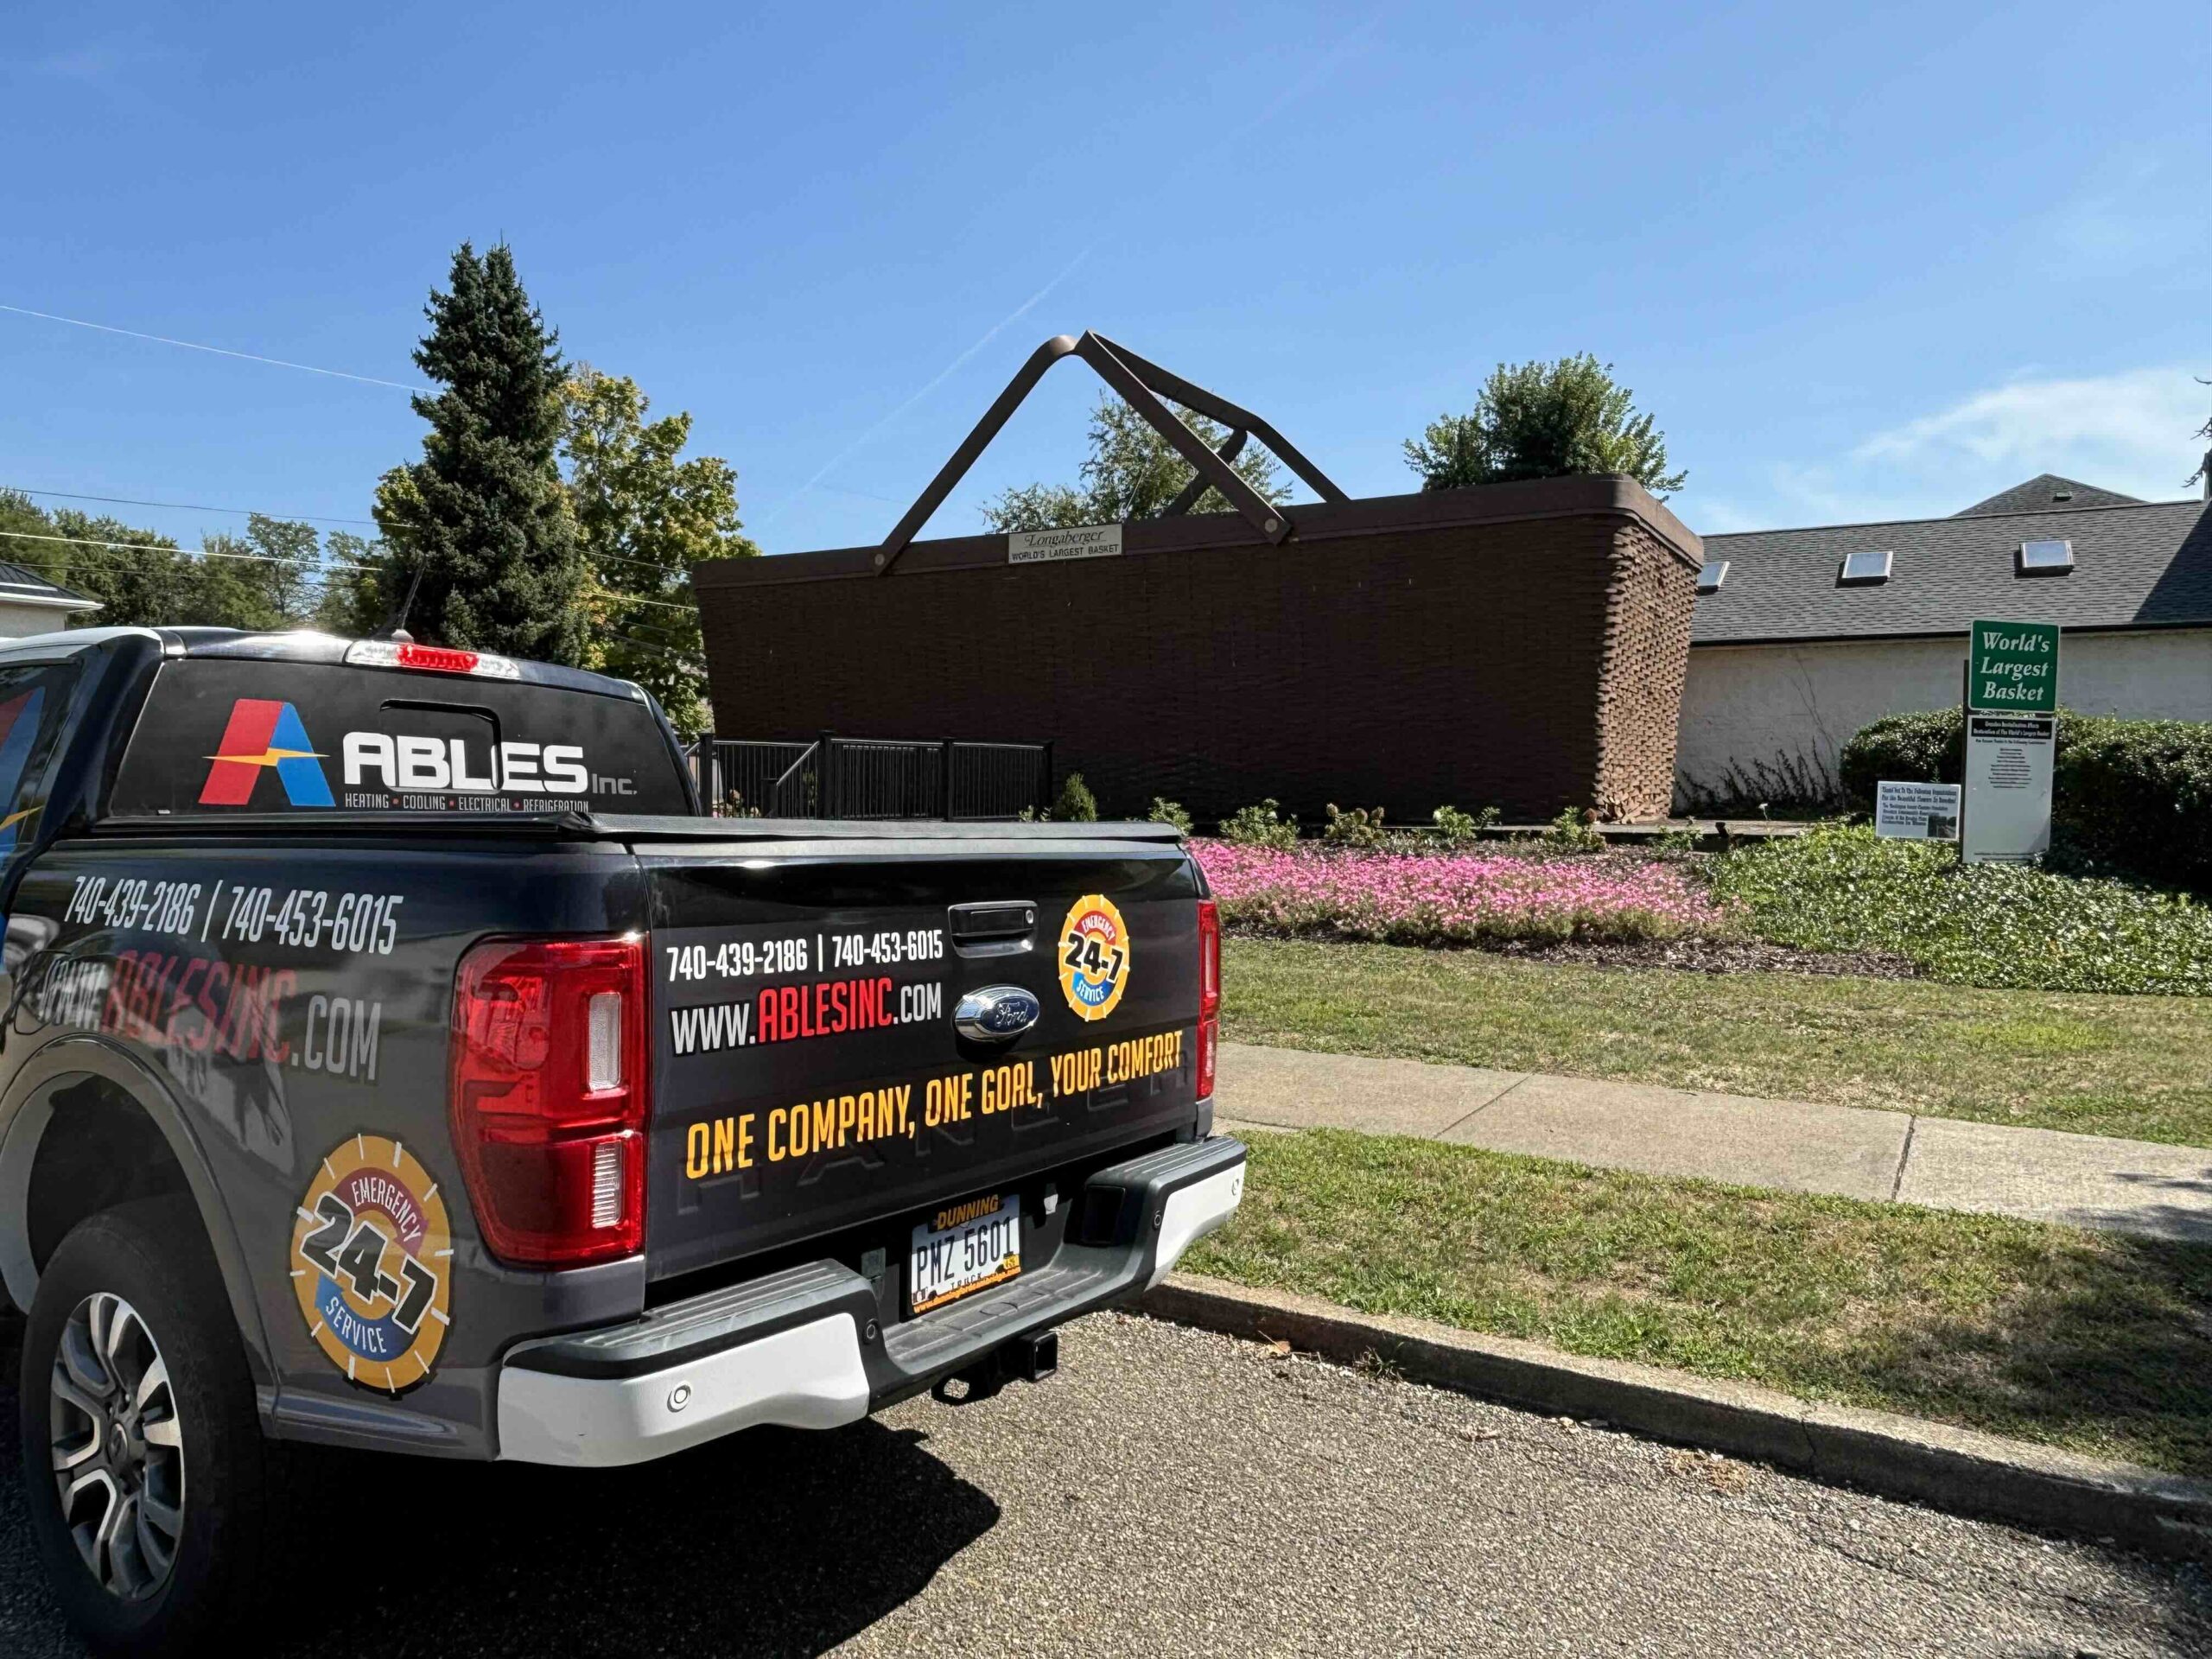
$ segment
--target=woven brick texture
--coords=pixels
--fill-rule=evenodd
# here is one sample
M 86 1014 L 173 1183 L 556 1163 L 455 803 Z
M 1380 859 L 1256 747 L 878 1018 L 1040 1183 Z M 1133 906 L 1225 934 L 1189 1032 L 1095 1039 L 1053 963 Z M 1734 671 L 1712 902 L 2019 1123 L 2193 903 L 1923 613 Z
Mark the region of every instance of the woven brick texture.
M 1611 819 L 1661 817 L 1668 807 L 1694 598 L 1695 537 L 1663 536 L 1635 514 L 1597 510 L 1516 519 L 1390 527 L 1395 499 L 1303 514 L 1296 538 L 1273 548 L 1232 518 L 1127 526 L 1124 556 L 1009 567 L 1001 537 L 917 544 L 893 573 L 779 581 L 778 559 L 698 582 L 717 733 L 724 738 L 807 739 L 824 729 L 857 736 L 1054 741 L 1058 772 L 1081 771 L 1109 816 L 1141 816 L 1155 795 L 1183 802 L 1204 825 L 1265 796 L 1313 820 L 1330 804 L 1385 807 L 1393 821 L 1426 819 L 1437 805 L 1497 806 L 1515 821 L 1592 806 Z M 787 562 L 795 575 L 861 562 L 855 555 L 811 555 Z

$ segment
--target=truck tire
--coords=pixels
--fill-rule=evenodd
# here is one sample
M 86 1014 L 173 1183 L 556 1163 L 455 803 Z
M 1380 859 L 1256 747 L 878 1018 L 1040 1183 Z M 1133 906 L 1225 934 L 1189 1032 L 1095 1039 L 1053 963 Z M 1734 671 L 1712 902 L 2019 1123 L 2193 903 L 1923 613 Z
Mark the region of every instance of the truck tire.
M 24 1491 L 49 1583 L 71 1621 L 96 1652 L 110 1655 L 185 1654 L 219 1645 L 219 1632 L 244 1628 L 262 1579 L 276 1488 L 275 1448 L 264 1442 L 243 1344 L 194 1205 L 181 1196 L 137 1202 L 90 1217 L 67 1234 L 41 1275 L 25 1332 L 19 1395 Z

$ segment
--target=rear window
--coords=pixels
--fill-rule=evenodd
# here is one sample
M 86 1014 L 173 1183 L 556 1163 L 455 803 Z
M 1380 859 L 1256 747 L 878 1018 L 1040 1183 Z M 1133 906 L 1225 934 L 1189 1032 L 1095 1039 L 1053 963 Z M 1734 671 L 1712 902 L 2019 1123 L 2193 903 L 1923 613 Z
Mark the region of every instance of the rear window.
M 575 810 L 666 815 L 691 810 L 675 754 L 649 707 L 634 700 L 563 688 L 461 677 L 340 666 L 217 658 L 181 658 L 162 666 L 126 750 L 108 808 L 112 817 L 379 810 L 486 814 Z

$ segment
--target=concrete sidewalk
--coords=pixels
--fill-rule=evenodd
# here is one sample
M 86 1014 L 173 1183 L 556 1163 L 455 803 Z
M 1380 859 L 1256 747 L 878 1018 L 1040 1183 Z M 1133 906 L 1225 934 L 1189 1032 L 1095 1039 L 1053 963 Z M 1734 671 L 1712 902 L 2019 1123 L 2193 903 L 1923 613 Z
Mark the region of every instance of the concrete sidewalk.
M 2201 1242 L 2212 1242 L 2212 1150 L 1980 1123 L 1910 1114 L 1560 1077 L 1228 1044 L 1220 1050 L 1216 1109 L 1224 1126 L 1292 1128 L 1333 1127 L 1424 1138 L 1659 1174 L 1988 1213 Z

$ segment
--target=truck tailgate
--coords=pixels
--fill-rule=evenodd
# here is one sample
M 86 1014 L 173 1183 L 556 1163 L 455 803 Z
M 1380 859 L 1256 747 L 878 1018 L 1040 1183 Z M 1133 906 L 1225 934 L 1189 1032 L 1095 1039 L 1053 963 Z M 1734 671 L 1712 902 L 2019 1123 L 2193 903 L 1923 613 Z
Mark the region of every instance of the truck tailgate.
M 1196 879 L 1180 847 L 1154 839 L 1081 842 L 990 838 L 918 843 L 891 837 L 843 844 L 639 849 L 652 886 L 655 1102 L 648 1161 L 648 1260 L 658 1279 L 973 1197 L 988 1200 L 1039 1172 L 1190 1127 L 1194 1122 L 1198 957 Z M 954 1019 L 963 995 L 999 987 L 1030 994 L 1035 1022 L 1006 1035 L 961 1033 Z M 995 999 L 1008 1027 L 1030 1012 L 1019 995 Z

